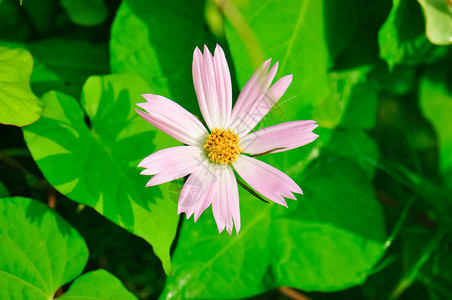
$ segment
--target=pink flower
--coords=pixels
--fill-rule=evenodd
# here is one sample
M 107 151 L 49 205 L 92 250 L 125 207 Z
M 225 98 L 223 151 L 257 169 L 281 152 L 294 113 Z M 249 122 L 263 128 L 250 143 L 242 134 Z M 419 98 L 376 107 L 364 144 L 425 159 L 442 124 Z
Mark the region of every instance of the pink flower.
M 176 103 L 162 96 L 150 94 L 142 95 L 148 102 L 136 104 L 147 112 L 137 110 L 138 114 L 154 126 L 186 145 L 164 149 L 153 154 L 142 160 L 139 166 L 146 168 L 140 173 L 146 175 L 155 175 L 148 181 L 147 186 L 157 185 L 189 175 L 180 193 L 178 204 L 178 214 L 185 212 L 188 220 L 194 213 L 195 223 L 203 211 L 210 205 L 220 233 L 226 228 L 231 235 L 234 222 L 237 234 L 241 227 L 238 188 L 233 169 L 255 190 L 266 198 L 287 207 L 284 197 L 295 200 L 293 193 L 302 194 L 302 190 L 289 176 L 277 169 L 249 155 L 285 151 L 299 147 L 315 140 L 319 136 L 312 132 L 317 126 L 314 121 L 293 121 L 250 132 L 270 110 L 286 91 L 292 80 L 292 75 L 284 76 L 270 87 L 278 68 L 278 62 L 268 71 L 271 60 L 264 62 L 254 73 L 242 90 L 233 109 L 230 73 L 224 53 L 221 47 L 217 45 L 213 57 L 205 45 L 204 54 L 196 47 L 193 59 L 193 80 L 201 112 L 210 131 L 193 115 Z

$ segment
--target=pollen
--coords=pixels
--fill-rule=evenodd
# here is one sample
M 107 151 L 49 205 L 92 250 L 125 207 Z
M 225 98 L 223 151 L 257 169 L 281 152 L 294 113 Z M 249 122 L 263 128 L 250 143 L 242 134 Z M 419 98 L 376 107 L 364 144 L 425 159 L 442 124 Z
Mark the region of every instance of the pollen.
M 242 150 L 239 144 L 240 140 L 238 135 L 234 131 L 215 128 L 211 132 L 211 134 L 207 135 L 207 140 L 203 147 L 207 150 L 207 154 L 209 158 L 212 162 L 224 164 L 228 164 L 235 161 Z

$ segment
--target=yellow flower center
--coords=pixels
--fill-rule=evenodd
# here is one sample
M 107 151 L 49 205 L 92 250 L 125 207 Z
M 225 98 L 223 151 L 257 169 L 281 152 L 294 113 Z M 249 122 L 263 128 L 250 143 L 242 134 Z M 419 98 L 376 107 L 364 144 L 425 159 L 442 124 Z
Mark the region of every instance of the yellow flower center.
M 211 134 L 207 135 L 207 140 L 203 147 L 207 150 L 209 159 L 214 162 L 224 164 L 228 164 L 235 161 L 242 150 L 239 144 L 240 140 L 238 136 L 234 131 L 215 128 L 211 132 Z

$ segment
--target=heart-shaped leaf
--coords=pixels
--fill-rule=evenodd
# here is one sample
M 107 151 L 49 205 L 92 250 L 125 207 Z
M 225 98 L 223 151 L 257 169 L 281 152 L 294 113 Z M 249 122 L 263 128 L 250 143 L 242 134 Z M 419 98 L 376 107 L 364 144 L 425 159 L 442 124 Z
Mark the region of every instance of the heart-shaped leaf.
M 96 300 L 111 299 L 132 300 L 137 298 L 127 291 L 119 280 L 105 270 L 99 270 L 87 273 L 76 279 L 71 285 L 68 291 L 58 298 L 61 300 L 70 300 L 91 299 Z
M 49 208 L 39 202 L 26 198 L 17 197 L 0 199 L 0 289 L 1 293 L 7 292 L 10 299 L 51 299 L 59 287 L 73 279 L 81 273 L 88 259 L 88 250 L 82 237 L 66 222 Z
M 320 160 L 306 173 L 302 181 L 305 195 L 299 197 L 298 202 L 288 201 L 289 208 L 263 203 L 248 195 L 244 190 L 240 190 L 241 202 L 242 229 L 237 236 L 231 237 L 226 235 L 218 236 L 214 222 L 209 214 L 204 213 L 195 225 L 191 220 L 184 222 L 177 247 L 173 257 L 175 275 L 168 278 L 162 299 L 193 299 L 238 298 L 249 297 L 282 286 L 290 286 L 309 291 L 338 291 L 363 282 L 372 272 L 373 267 L 384 252 L 385 233 L 381 207 L 376 200 L 370 178 L 354 163 L 343 158 L 329 156 Z
M 43 109 L 43 103 L 33 93 L 30 88 L 30 78 L 33 66 L 33 61 L 32 57 L 28 51 L 24 49 L 13 49 L 0 46 L 0 123 L 18 126 L 24 126 L 32 123 L 40 117 Z
M 139 175 L 138 162 L 158 149 L 179 144 L 167 135 L 154 128 L 140 117 L 134 109 L 136 103 L 142 101 L 140 94 L 153 92 L 142 79 L 134 75 L 114 75 L 104 77 L 91 77 L 83 87 L 82 102 L 83 110 L 74 98 L 55 92 L 49 92 L 43 96 L 46 106 L 42 119 L 35 124 L 24 129 L 24 136 L 33 157 L 49 182 L 59 191 L 73 200 L 93 207 L 110 220 L 148 241 L 154 248 L 156 255 L 161 259 L 166 272 L 170 272 L 170 261 L 169 250 L 175 235 L 178 220 L 175 203 L 171 202 L 166 184 L 159 187 L 145 188 L 147 178 Z M 85 118 L 89 120 L 90 127 L 85 122 Z
M 15 197 L 0 199 L 0 296 L 4 299 L 45 300 L 52 299 L 59 288 L 72 280 L 82 272 L 88 260 L 88 249 L 82 237 L 64 220 L 50 208 L 39 202 L 28 198 Z M 104 299 L 115 296 L 119 299 L 137 299 L 128 292 L 119 280 L 104 270 L 100 270 L 85 274 L 75 280 L 68 293 L 59 299 L 77 299 L 73 296 L 90 296 L 90 299 Z

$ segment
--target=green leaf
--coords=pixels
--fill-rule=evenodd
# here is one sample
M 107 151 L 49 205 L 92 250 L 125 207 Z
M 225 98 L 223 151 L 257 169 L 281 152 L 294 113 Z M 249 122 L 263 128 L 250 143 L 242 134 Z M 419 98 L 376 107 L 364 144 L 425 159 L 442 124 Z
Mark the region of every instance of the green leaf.
M 123 300 L 138 299 L 127 291 L 119 280 L 105 270 L 99 270 L 84 274 L 75 280 L 71 285 L 68 291 L 58 298 L 62 300 L 94 299 L 119 299 Z
M 139 94 L 153 92 L 141 78 L 131 74 L 89 78 L 83 89 L 82 104 L 85 114 L 75 99 L 57 92 L 49 92 L 43 96 L 46 106 L 42 119 L 35 124 L 24 129 L 25 140 L 34 158 L 47 180 L 59 191 L 73 200 L 93 207 L 107 218 L 149 242 L 153 247 L 156 254 L 162 261 L 165 271 L 169 274 L 171 267 L 169 251 L 175 235 L 178 221 L 175 203 L 171 202 L 167 185 L 157 187 L 145 188 L 147 178 L 139 175 L 140 171 L 137 166 L 142 159 L 157 150 L 179 144 L 175 140 L 153 127 L 141 118 L 135 111 L 135 104 L 144 100 Z M 89 119 L 90 127 L 85 123 L 84 118 Z
M 288 74 L 293 73 L 293 82 L 283 97 L 266 117 L 262 121 L 259 126 L 265 127 L 286 121 L 309 119 L 317 121 L 320 127 L 332 129 L 339 125 L 351 99 L 355 102 L 360 103 L 356 97 L 360 93 L 354 86 L 360 84 L 367 70 L 362 69 L 327 74 L 327 66 L 328 56 L 323 25 L 324 19 L 324 8 L 321 1 L 311 1 L 307 0 L 286 2 L 274 1 L 261 2 L 263 1 L 234 2 L 237 12 L 230 8 L 225 7 L 226 17 L 226 32 L 238 78 L 239 85 L 243 86 L 251 76 L 257 66 L 265 59 L 272 58 L 276 61 L 280 61 L 277 77 L 281 77 Z M 315 142 L 315 148 L 311 145 L 286 153 L 278 154 L 274 165 L 283 170 L 294 167 L 299 169 L 298 162 L 309 156 L 313 158 L 319 147 L 327 143 L 328 136 L 323 136 Z M 353 112 L 344 122 L 350 124 L 359 119 L 360 124 L 355 125 L 368 127 L 372 125 L 376 116 L 371 115 L 375 106 L 371 97 L 365 97 L 363 101 L 361 119 L 355 117 Z
M 429 40 L 433 43 L 439 45 L 447 45 L 452 44 L 452 3 L 447 0 L 418 0 L 424 10 L 426 22 L 426 34 Z
M 305 196 L 299 196 L 298 201 L 288 201 L 289 208 L 263 203 L 258 201 L 241 189 L 240 197 L 242 228 L 238 235 L 230 237 L 226 233 L 219 236 L 213 219 L 209 212 L 202 215 L 195 225 L 191 220 L 184 222 L 178 243 L 173 258 L 175 275 L 168 279 L 161 299 L 208 299 L 249 297 L 282 286 L 290 286 L 309 291 L 337 291 L 364 282 L 383 253 L 385 234 L 382 210 L 375 197 L 371 181 L 355 163 L 341 157 L 328 156 L 317 161 L 302 178 L 294 176 L 301 183 Z
M 417 69 L 415 67 L 405 66 L 400 65 L 396 66 L 391 70 L 388 70 L 387 65 L 379 64 L 369 75 L 369 81 L 374 83 L 380 91 L 388 91 L 394 94 L 407 94 L 416 90 L 417 90 L 417 79 L 416 74 Z
M 340 122 L 341 126 L 355 128 L 372 129 L 375 125 L 377 116 L 378 96 L 376 89 L 371 85 L 367 79 L 367 77 L 361 74 L 355 81 L 351 78 L 350 88 L 348 91 L 348 97 L 347 106 Z M 343 94 L 347 94 L 344 90 Z
M 452 93 L 450 89 L 450 82 L 452 78 L 451 65 L 437 65 L 427 68 L 422 77 L 420 83 L 419 99 L 421 108 L 425 116 L 431 123 L 435 129 L 438 135 L 439 143 L 440 163 L 439 167 L 447 187 L 452 187 L 452 132 L 450 129 L 452 126 L 451 111 L 452 113 Z
M 52 299 L 58 288 L 72 280 L 81 273 L 88 259 L 88 250 L 81 236 L 71 226 L 52 210 L 39 202 L 26 198 L 17 197 L 0 199 L 0 293 L 3 299 L 41 299 L 45 300 Z
M 110 45 L 111 53 L 111 68 L 113 72 L 135 73 L 141 76 L 152 87 L 156 94 L 162 95 L 179 102 L 184 101 L 183 107 L 198 115 L 199 110 L 194 91 L 191 71 L 193 53 L 196 46 L 211 43 L 212 38 L 205 29 L 206 27 L 203 14 L 203 1 L 154 1 L 124 0 L 118 10 L 112 28 Z
M 89 27 L 99 25 L 105 21 L 108 15 L 108 10 L 103 0 L 61 0 L 61 5 L 65 10 L 72 22 L 78 25 Z
M 348 160 L 353 161 L 360 166 L 362 171 L 367 174 L 369 180 L 372 180 L 375 172 L 375 162 L 378 161 L 378 149 L 376 143 L 362 130 L 354 128 L 349 129 L 337 129 L 330 132 L 331 136 L 327 145 L 321 149 L 327 155 L 341 156 Z M 321 136 L 329 133 L 319 132 Z
M 2 108 L 0 111 L 0 123 L 9 125 L 22 126 L 29 125 L 38 119 L 42 113 L 43 107 L 43 103 L 31 92 L 29 81 L 33 66 L 33 61 L 29 52 L 24 49 L 13 49 L 0 47 L 0 105 Z
M 225 29 L 238 79 L 239 86 L 243 87 L 257 67 L 267 59 L 272 58 L 274 62 L 279 61 L 278 78 L 293 73 L 293 81 L 277 108 L 282 112 L 277 121 L 295 120 L 295 116 L 302 119 L 311 119 L 311 109 L 320 103 L 328 94 L 327 62 L 328 58 L 327 46 L 324 38 L 323 9 L 322 1 L 303 0 L 305 1 L 294 0 L 282 2 L 274 0 L 266 1 L 232 1 L 237 13 L 230 9 L 231 13 L 225 8 L 226 16 Z
M 380 30 L 378 38 L 380 47 L 380 57 L 385 60 L 391 68 L 396 64 L 401 64 L 416 65 L 425 62 L 433 62 L 446 55 L 448 49 L 444 47 L 433 46 L 428 40 L 425 34 L 423 20 L 419 6 L 414 1 L 408 0 L 393 0 L 393 7 L 388 17 Z
M 375 125 L 377 108 L 377 91 L 368 83 L 367 78 L 368 68 L 360 68 L 346 71 L 330 73 L 328 81 L 329 85 L 329 93 L 321 102 L 312 109 L 312 118 L 318 122 L 320 126 L 332 129 L 339 125 L 352 128 L 363 128 L 370 129 Z
M 0 199 L 0 296 L 4 299 L 45 300 L 53 298 L 58 288 L 72 280 L 82 272 L 88 260 L 88 249 L 81 235 L 56 213 L 48 207 L 39 202 L 28 198 L 15 197 Z M 75 280 L 68 292 L 58 299 L 78 299 L 89 296 L 90 299 L 105 299 L 109 297 L 117 297 L 114 299 L 137 299 L 128 292 L 119 280 L 104 270 L 100 270 L 85 274 Z

